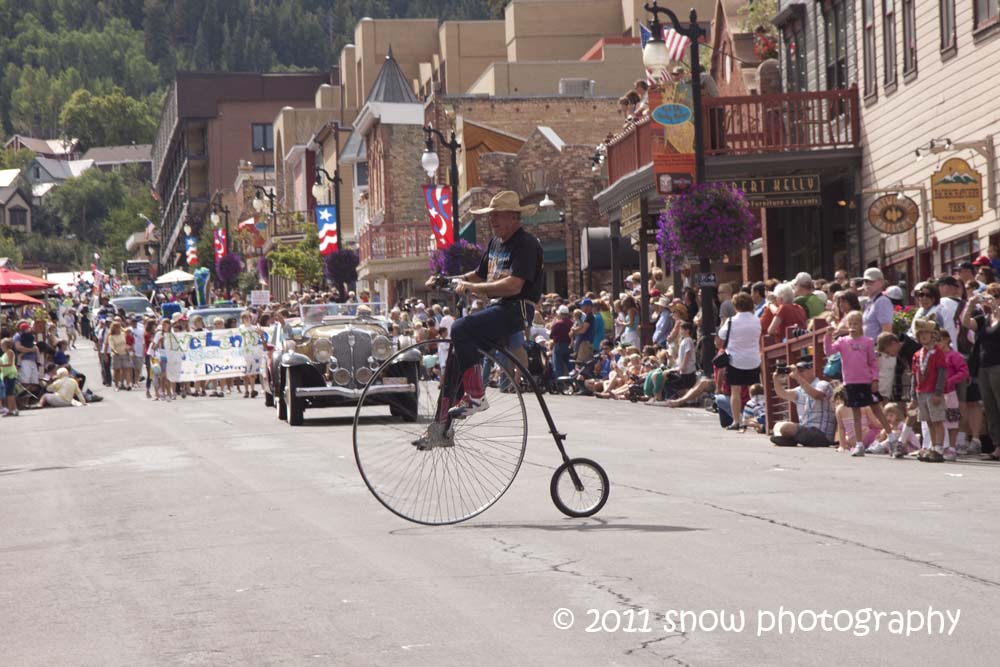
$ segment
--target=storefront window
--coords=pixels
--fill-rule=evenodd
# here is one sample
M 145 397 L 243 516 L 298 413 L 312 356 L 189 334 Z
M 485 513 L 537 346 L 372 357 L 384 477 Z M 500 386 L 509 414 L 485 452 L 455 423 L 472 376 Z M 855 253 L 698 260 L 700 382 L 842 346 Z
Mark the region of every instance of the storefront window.
M 975 29 L 980 29 L 997 23 L 1000 18 L 1000 0 L 975 0 L 974 8 L 975 12 L 974 18 L 975 22 Z
M 792 92 L 804 91 L 808 89 L 808 73 L 806 61 L 806 51 L 805 32 L 802 24 L 796 20 L 792 25 L 786 28 L 784 37 L 785 41 L 785 58 L 787 66 L 787 91 Z
M 945 51 L 954 48 L 956 44 L 955 2 L 956 0 L 939 0 L 939 19 L 940 41 L 940 50 Z
M 883 0 L 883 12 L 884 16 L 883 29 L 884 51 L 884 84 L 888 88 L 896 84 L 896 32 L 894 8 L 894 0 Z
M 974 234 L 969 235 L 940 245 L 940 256 L 942 273 L 948 275 L 954 272 L 959 264 L 966 261 L 972 261 L 980 255 L 980 247 L 978 237 Z
M 903 68 L 904 76 L 914 74 L 917 68 L 916 22 L 915 7 L 915 0 L 903 0 L 902 4 L 903 10 L 903 53 L 904 57 Z

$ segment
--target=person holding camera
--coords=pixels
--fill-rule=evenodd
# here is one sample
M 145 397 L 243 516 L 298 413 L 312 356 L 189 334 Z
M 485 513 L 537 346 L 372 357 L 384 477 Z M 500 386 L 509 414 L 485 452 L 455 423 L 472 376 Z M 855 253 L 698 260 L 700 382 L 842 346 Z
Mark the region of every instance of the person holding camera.
M 811 356 L 803 356 L 793 369 L 781 364 L 773 375 L 773 384 L 775 392 L 780 399 L 795 402 L 798 416 L 798 423 L 786 421 L 776 423 L 770 441 L 777 446 L 795 446 L 800 444 L 807 447 L 825 447 L 833 444 L 836 427 L 836 421 L 833 403 L 833 389 L 830 383 L 816 377 Z M 788 389 L 788 379 L 795 380 L 798 386 L 793 389 Z
M 978 378 L 978 387 L 982 397 L 988 432 L 994 445 L 993 452 L 982 456 L 990 460 L 1000 461 L 1000 284 L 993 283 L 982 293 L 971 296 L 962 315 L 961 324 L 975 334 L 975 345 L 969 359 L 970 373 L 976 373 Z

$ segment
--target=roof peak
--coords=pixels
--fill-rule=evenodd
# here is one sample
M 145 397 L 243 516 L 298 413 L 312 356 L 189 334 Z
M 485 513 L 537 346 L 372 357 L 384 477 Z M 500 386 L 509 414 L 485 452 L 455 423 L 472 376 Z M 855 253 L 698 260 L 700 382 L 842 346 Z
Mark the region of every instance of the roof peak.
M 392 47 L 390 43 L 385 60 L 372 86 L 366 102 L 399 103 L 420 103 L 413 92 L 410 84 L 393 55 Z

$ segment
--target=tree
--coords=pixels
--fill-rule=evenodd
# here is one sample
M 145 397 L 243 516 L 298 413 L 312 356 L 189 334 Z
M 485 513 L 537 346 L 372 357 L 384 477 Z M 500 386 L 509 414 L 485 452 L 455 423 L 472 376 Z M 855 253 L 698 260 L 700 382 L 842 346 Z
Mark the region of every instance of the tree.
M 32 162 L 35 158 L 35 153 L 28 149 L 24 148 L 17 150 L 0 148 L 0 169 L 11 169 L 15 168 L 19 169 L 23 172 Z
M 96 96 L 84 89 L 75 91 L 62 110 L 60 121 L 67 134 L 76 137 L 87 147 L 136 143 L 147 143 L 151 141 L 156 123 L 146 104 L 125 94 L 121 88 L 115 87 L 108 95 Z
M 293 245 L 280 245 L 269 253 L 269 258 L 271 263 L 270 274 L 281 276 L 290 280 L 297 280 L 306 285 L 314 285 L 319 283 L 323 275 L 323 265 L 319 251 L 318 237 L 315 225 L 305 225 L 305 239 Z
M 126 195 L 126 190 L 121 176 L 114 172 L 106 172 L 91 168 L 78 177 L 69 179 L 53 190 L 49 197 L 54 210 L 61 220 L 65 228 L 81 241 L 99 245 L 104 243 L 106 231 L 103 223 L 109 212 L 121 205 Z
M 15 266 L 20 265 L 23 261 L 22 253 L 15 239 L 0 232 L 0 257 L 6 257 L 10 259 L 14 262 Z

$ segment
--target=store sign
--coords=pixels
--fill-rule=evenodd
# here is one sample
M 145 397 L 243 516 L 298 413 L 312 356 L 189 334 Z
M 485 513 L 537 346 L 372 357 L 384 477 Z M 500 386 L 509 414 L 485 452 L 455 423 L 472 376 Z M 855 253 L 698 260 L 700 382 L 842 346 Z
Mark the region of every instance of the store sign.
M 626 201 L 622 204 L 621 213 L 620 232 L 621 236 L 637 236 L 638 232 L 641 227 L 642 217 L 641 196 L 636 196 Z
M 758 208 L 812 207 L 821 205 L 820 187 L 821 183 L 819 174 L 803 175 L 774 176 L 744 179 L 728 179 L 715 182 L 738 189 L 744 193 L 751 206 Z
M 903 196 L 901 200 L 896 194 L 887 194 L 873 201 L 868 210 L 868 220 L 875 229 L 882 233 L 891 235 L 904 233 L 914 228 L 919 218 L 919 207 L 911 198 Z
M 940 170 L 931 174 L 932 216 L 939 222 L 951 224 L 960 224 L 978 221 L 983 215 L 982 199 L 983 195 L 981 174 L 970 167 L 966 161 L 960 158 L 951 158 L 944 162 Z
M 651 131 L 651 151 L 656 187 L 659 194 L 665 196 L 682 194 L 696 182 L 694 147 L 694 127 L 690 83 L 676 83 L 667 81 L 651 87 L 648 92 L 652 118 Z

